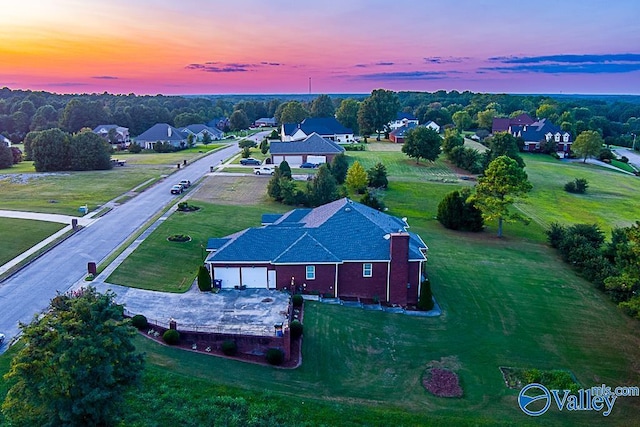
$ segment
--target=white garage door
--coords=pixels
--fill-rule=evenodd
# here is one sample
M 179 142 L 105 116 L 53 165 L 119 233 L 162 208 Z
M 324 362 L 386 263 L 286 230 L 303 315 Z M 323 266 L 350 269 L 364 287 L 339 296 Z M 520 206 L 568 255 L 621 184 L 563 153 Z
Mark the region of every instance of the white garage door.
M 307 155 L 307 162 L 315 164 L 321 164 L 326 163 L 326 156 L 313 156 L 309 155 L 308 157 Z
M 232 289 L 236 286 L 240 286 L 240 268 L 234 267 L 214 267 L 214 280 L 222 280 L 221 285 L 222 289 Z
M 284 160 L 284 156 L 273 156 L 273 158 L 274 164 L 279 166 L 280 164 Z
M 267 267 L 242 267 L 241 271 L 242 279 L 242 284 L 248 288 L 267 288 Z
M 285 159 L 291 167 L 296 167 L 302 164 L 303 163 L 303 159 L 302 156 L 285 156 Z

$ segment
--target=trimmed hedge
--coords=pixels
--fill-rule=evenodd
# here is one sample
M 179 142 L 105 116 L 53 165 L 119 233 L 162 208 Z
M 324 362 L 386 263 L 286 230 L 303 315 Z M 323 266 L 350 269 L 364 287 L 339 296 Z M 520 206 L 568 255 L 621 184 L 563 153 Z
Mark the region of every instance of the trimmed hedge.
M 277 348 L 269 348 L 266 353 L 266 359 L 269 364 L 274 365 L 281 365 L 284 361 L 284 353 L 281 349 Z
M 180 333 L 176 330 L 172 329 L 168 329 L 163 335 L 163 341 L 169 345 L 175 345 L 179 343 L 180 339 Z
M 293 320 L 290 325 L 291 339 L 297 339 L 301 337 L 303 333 L 303 324 L 297 320 Z
M 132 317 L 131 322 L 132 326 L 133 326 L 140 330 L 144 329 L 148 326 L 148 322 L 147 318 L 143 315 L 137 314 Z
M 237 345 L 235 341 L 231 340 L 226 340 L 222 343 L 221 347 L 221 351 L 226 355 L 229 356 L 233 356 L 237 354 Z
M 292 296 L 292 301 L 293 307 L 298 308 L 302 306 L 304 301 L 303 296 L 299 294 L 296 294 Z

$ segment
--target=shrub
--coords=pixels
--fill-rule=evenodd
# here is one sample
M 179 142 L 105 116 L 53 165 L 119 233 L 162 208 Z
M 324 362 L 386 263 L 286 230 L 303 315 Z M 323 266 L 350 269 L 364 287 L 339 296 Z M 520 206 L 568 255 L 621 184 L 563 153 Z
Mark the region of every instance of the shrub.
M 191 240 L 191 238 L 189 235 L 181 234 L 176 234 L 168 237 L 167 240 L 171 241 L 172 242 L 187 242 Z
M 290 327 L 291 339 L 297 339 L 301 337 L 303 333 L 303 327 L 302 323 L 297 320 L 295 320 L 290 323 Z
M 360 199 L 360 203 L 379 211 L 384 211 L 386 205 L 379 199 L 368 189 L 367 189 L 364 194 L 362 198 Z
M 206 267 L 200 264 L 198 271 L 197 280 L 199 289 L 203 292 L 207 292 L 212 290 L 212 286 L 211 277 Z
M 420 291 L 419 300 L 417 306 L 419 309 L 427 311 L 433 309 L 434 305 L 432 296 L 432 292 L 430 282 L 428 278 L 422 282 Z
M 135 143 L 131 143 L 128 148 L 128 151 L 131 153 L 136 154 L 141 152 L 142 151 L 142 147 L 139 144 Z
M 574 181 L 569 181 L 571 182 L 567 182 L 564 186 L 564 190 L 571 193 L 576 193 L 577 191 L 576 186 Z
M 564 187 L 565 191 L 572 193 L 576 193 L 581 194 L 585 193 L 588 186 L 588 181 L 583 178 L 577 178 L 573 181 L 567 182 Z
M 598 157 L 600 161 L 612 160 L 616 158 L 615 154 L 609 149 L 608 148 L 605 148 L 601 149 L 599 154 Z
M 247 148 L 252 148 L 257 147 L 257 142 L 253 140 L 245 139 L 243 140 L 241 140 L 238 144 L 239 148 L 243 149 L 249 147 Z
M 304 300 L 303 296 L 299 294 L 296 294 L 292 296 L 292 301 L 293 307 L 298 308 L 302 306 L 304 301 Z
M 249 158 L 251 154 L 251 150 L 250 147 L 245 147 L 242 149 L 241 156 L 243 158 Z
M 546 232 L 548 241 L 551 247 L 555 248 L 559 248 L 561 243 L 565 237 L 566 231 L 566 227 L 554 222 L 550 226 L 550 227 Z
M 454 230 L 461 230 L 477 232 L 482 230 L 484 225 L 481 211 L 477 208 L 473 199 L 469 199 L 470 192 L 467 188 L 459 192 L 454 191 L 446 195 L 444 199 L 438 204 L 437 219 L 446 228 Z
M 176 330 L 172 329 L 168 329 L 163 335 L 163 341 L 169 345 L 175 345 L 179 343 L 180 339 L 180 333 Z
M 148 326 L 148 322 L 146 317 L 143 315 L 137 314 L 132 317 L 131 322 L 132 326 L 136 327 L 138 329 L 144 329 Z
M 628 163 L 629 161 L 628 157 L 624 156 L 623 155 L 620 159 L 620 161 L 624 163 Z
M 233 356 L 237 354 L 237 344 L 235 341 L 231 340 L 225 340 L 221 346 L 222 353 L 228 356 Z
M 266 359 L 269 364 L 274 365 L 281 365 L 284 361 L 284 353 L 281 349 L 277 348 L 269 348 L 266 353 Z

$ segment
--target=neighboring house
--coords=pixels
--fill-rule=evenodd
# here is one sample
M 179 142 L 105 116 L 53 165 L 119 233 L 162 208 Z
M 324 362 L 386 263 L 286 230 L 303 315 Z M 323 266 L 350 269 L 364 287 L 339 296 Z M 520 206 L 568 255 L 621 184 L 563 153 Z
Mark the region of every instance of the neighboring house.
M 202 142 L 205 134 L 209 134 L 212 140 L 220 140 L 224 138 L 224 133 L 219 129 L 215 127 L 211 127 L 204 124 L 193 124 L 188 126 L 180 128 L 180 131 L 188 136 L 189 134 L 193 134 L 196 142 Z
M 409 123 L 406 125 L 395 129 L 389 133 L 389 138 L 391 142 L 398 143 L 405 143 L 406 133 L 410 130 L 415 128 L 419 126 L 415 123 Z
M 433 130 L 437 132 L 438 133 L 440 133 L 440 126 L 436 123 L 432 121 L 430 121 L 425 124 L 424 125 L 424 126 Z
M 5 135 L 0 135 L 0 143 L 4 143 L 7 147 L 11 147 L 12 145 L 12 144 L 11 140 L 4 136 Z
M 352 143 L 356 142 L 352 130 L 343 126 L 333 117 L 326 117 L 322 118 L 308 118 L 297 124 L 294 123 L 282 124 L 281 131 L 281 139 L 283 142 L 303 140 L 315 132 L 322 137 L 338 143 Z
M 275 116 L 270 118 L 261 118 L 257 120 L 254 122 L 254 126 L 259 127 L 275 127 L 277 124 Z
M 344 148 L 335 142 L 322 137 L 316 133 L 313 133 L 302 141 L 282 142 L 272 142 L 269 147 L 272 163 L 278 165 L 286 160 L 291 167 L 296 167 L 306 162 L 317 164 L 330 163 L 335 156 L 345 151 Z
M 395 120 L 391 121 L 388 126 L 390 130 L 394 130 L 398 128 L 406 126 L 411 123 L 417 125 L 419 124 L 419 120 L 411 114 L 402 112 L 398 112 Z
M 215 118 L 206 123 L 207 126 L 214 128 L 216 128 L 224 132 L 224 131 L 229 129 L 229 119 L 225 117 L 220 117 L 222 118 Z
M 158 142 L 168 143 L 177 148 L 184 148 L 187 144 L 187 136 L 178 129 L 165 123 L 160 123 L 154 125 L 135 139 L 136 143 L 145 149 L 153 149 L 153 146 Z
M 263 217 L 264 226 L 246 229 L 226 237 L 209 239 L 207 247 L 209 254 L 205 261 L 213 280 L 219 280 L 222 288 L 246 287 L 298 291 L 345 299 L 363 299 L 402 306 L 418 303 L 428 247 L 417 234 L 409 232 L 406 220 L 389 215 L 348 199 L 344 198 L 313 209 L 296 209 L 281 215 L 271 215 Z
M 131 141 L 129 132 L 129 128 L 124 127 L 113 124 L 109 124 L 107 125 L 100 125 L 93 129 L 93 132 L 102 137 L 103 139 L 111 144 L 118 145 L 124 148 L 128 146 Z
M 503 132 L 507 132 L 511 126 L 520 126 L 533 124 L 536 121 L 527 114 L 523 113 L 513 118 L 508 118 L 494 117 L 492 127 L 492 133 Z
M 572 142 L 570 132 L 562 131 L 560 127 L 555 125 L 546 119 L 541 119 L 533 123 L 525 125 L 511 125 L 508 131 L 515 137 L 521 137 L 524 141 L 524 151 L 531 152 L 540 151 L 542 143 L 546 141 L 554 141 L 557 145 L 556 152 L 569 153 L 571 149 Z

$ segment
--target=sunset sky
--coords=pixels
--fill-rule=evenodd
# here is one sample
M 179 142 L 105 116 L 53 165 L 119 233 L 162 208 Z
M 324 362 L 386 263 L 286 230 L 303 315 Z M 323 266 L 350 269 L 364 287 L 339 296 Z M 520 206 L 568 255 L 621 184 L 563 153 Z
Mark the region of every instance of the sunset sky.
M 313 93 L 367 93 L 376 88 L 425 91 L 447 90 L 518 93 L 587 93 L 640 94 L 640 2 L 636 0 L 603 1 L 585 0 L 540 1 L 458 0 L 233 0 L 5 0 L 0 13 L 0 87 L 70 93 L 202 94 L 233 93 L 308 93 L 310 77 Z

